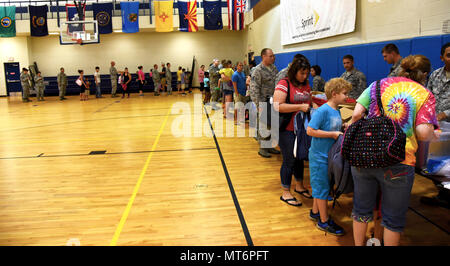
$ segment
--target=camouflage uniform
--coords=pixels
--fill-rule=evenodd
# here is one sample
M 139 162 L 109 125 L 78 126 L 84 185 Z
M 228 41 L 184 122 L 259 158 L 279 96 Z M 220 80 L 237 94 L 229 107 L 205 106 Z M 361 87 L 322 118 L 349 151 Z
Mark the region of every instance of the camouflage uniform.
M 116 97 L 117 87 L 118 74 L 117 69 L 113 66 L 111 66 L 110 69 L 110 75 L 112 90 L 111 95 L 112 97 Z
M 22 97 L 24 102 L 26 102 L 30 101 L 29 98 L 31 86 L 30 84 L 31 78 L 29 74 L 27 73 L 21 72 L 20 77 L 23 93 Z
M 352 89 L 349 94 L 349 97 L 354 99 L 358 99 L 358 98 L 367 87 L 366 78 L 364 74 L 355 68 L 351 71 L 347 71 L 342 74 L 340 78 L 342 78 L 352 84 Z
M 161 86 L 161 82 L 160 71 L 159 73 L 157 69 L 153 69 L 151 70 L 152 74 L 152 78 L 154 85 L 154 96 L 159 95 L 158 89 L 159 90 Z
M 220 68 L 213 65 L 210 66 L 209 70 L 210 78 L 210 82 L 211 100 L 212 102 L 216 102 L 219 100 L 220 94 L 220 90 L 218 86 L 218 82 L 221 77 L 221 76 L 219 72 Z
M 61 72 L 57 75 L 57 80 L 59 92 L 60 101 L 61 100 L 65 99 L 66 90 L 67 86 L 67 76 L 65 73 Z
M 269 98 L 273 96 L 275 88 L 275 83 L 278 71 L 275 65 L 266 66 L 261 63 L 257 66 L 256 66 L 251 78 L 250 89 L 250 95 L 252 100 L 256 105 L 258 110 L 261 103 L 268 102 Z M 270 132 L 262 132 L 262 129 L 266 127 L 257 125 L 258 131 L 262 133 L 257 135 L 268 136 L 264 138 L 257 136 L 260 144 L 260 149 L 259 154 L 263 153 L 267 154 L 269 147 L 263 147 L 262 140 L 266 141 L 270 139 Z M 260 116 L 258 124 L 262 117 L 262 121 L 266 120 L 264 111 L 258 115 Z M 272 108 L 268 103 L 266 107 Z M 270 128 L 270 125 L 266 125 L 267 128 Z
M 312 91 L 319 91 L 324 92 L 324 87 L 326 82 L 325 81 L 321 76 L 317 75 L 313 78 L 313 84 Z
M 431 75 L 428 82 L 428 89 L 434 94 L 436 101 L 436 114 L 444 112 L 447 117 L 445 120 L 450 122 L 450 79 L 446 77 L 445 66 L 434 71 Z
M 172 80 L 172 73 L 169 67 L 166 67 L 166 71 L 165 73 L 167 85 L 167 90 L 168 94 L 171 94 L 172 92 L 172 84 L 171 86 Z
M 278 74 L 276 76 L 275 83 L 275 87 L 279 82 L 279 81 L 286 77 L 287 77 L 290 65 L 289 63 L 288 67 L 285 68 L 278 72 Z
M 36 91 L 36 96 L 38 101 L 40 101 L 44 100 L 43 95 L 44 97 L 44 91 L 45 87 L 43 77 L 41 76 L 36 75 L 34 79 L 35 83 Z
M 388 75 L 388 77 L 398 77 L 401 70 L 402 70 L 401 66 L 401 62 L 402 58 L 400 58 L 390 69 L 390 71 Z

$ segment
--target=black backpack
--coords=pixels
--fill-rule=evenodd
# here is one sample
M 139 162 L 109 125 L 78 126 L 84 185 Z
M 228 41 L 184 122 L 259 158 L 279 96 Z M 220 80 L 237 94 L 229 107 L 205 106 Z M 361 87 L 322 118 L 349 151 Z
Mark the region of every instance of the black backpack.
M 381 116 L 363 119 L 351 124 L 344 134 L 342 145 L 342 154 L 351 166 L 362 168 L 384 168 L 404 161 L 405 157 L 406 135 L 397 122 L 385 116 L 381 100 L 380 85 L 380 81 L 376 81 L 376 100 Z
M 328 154 L 328 172 L 330 180 L 330 190 L 332 193 L 334 200 L 333 205 L 333 209 L 337 201 L 337 200 L 341 195 L 353 192 L 354 186 L 350 165 L 344 158 L 341 153 L 341 145 L 343 138 L 342 134 L 336 141 L 330 150 Z

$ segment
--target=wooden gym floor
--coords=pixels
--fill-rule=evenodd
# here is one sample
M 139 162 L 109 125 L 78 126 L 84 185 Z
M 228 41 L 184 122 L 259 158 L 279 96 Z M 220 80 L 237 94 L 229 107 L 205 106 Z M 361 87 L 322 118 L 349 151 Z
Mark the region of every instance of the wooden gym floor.
M 281 194 L 279 172 L 282 160 L 279 154 L 267 160 L 257 155 L 258 143 L 251 137 L 242 137 L 217 137 L 217 146 L 212 136 L 205 136 L 205 132 L 212 133 L 204 113 L 200 115 L 204 136 L 195 138 L 193 128 L 191 137 L 173 137 L 172 128 L 178 122 L 190 118 L 192 128 L 196 122 L 192 116 L 171 113 L 171 107 L 184 103 L 194 112 L 194 94 L 184 97 L 176 95 L 155 97 L 148 92 L 143 98 L 134 94 L 128 99 L 106 97 L 98 100 L 91 95 L 88 102 L 80 102 L 78 96 L 70 96 L 68 101 L 60 102 L 57 97 L 47 97 L 45 102 L 22 103 L 19 97 L 0 98 L 0 238 L 0 245 L 49 245 L 60 246 L 68 244 L 95 245 L 266 245 L 353 245 L 351 213 L 352 203 L 351 195 L 344 195 L 332 215 L 348 233 L 342 237 L 335 237 L 318 230 L 308 216 L 313 201 L 302 198 L 303 207 L 290 207 L 279 200 Z M 417 175 L 414 186 L 405 231 L 401 239 L 401 245 L 450 245 L 450 212 L 444 208 L 425 206 L 418 201 L 421 195 L 434 195 L 437 191 L 431 181 Z M 217 116 L 212 112 L 210 116 L 214 129 L 218 129 Z M 305 182 L 309 188 L 309 171 L 305 168 Z

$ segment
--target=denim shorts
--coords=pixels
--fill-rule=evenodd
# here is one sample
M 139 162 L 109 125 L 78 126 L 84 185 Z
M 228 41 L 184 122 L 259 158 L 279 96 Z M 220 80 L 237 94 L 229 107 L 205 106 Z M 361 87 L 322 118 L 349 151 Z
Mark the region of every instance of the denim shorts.
M 354 192 L 352 216 L 355 221 L 367 223 L 373 220 L 373 211 L 377 203 L 377 197 L 378 187 L 381 191 L 381 207 L 382 221 L 381 225 L 394 232 L 403 232 L 406 222 L 406 214 L 408 209 L 410 197 L 415 175 L 414 171 L 414 167 L 398 163 L 398 164 L 385 168 L 370 169 L 351 167 L 354 183 Z

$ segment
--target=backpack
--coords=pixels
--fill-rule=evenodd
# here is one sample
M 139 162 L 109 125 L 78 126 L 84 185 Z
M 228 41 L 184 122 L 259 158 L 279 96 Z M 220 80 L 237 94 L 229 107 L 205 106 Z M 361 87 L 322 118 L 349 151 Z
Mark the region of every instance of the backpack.
M 341 143 L 343 139 L 342 134 L 336 141 L 331 148 L 328 154 L 328 173 L 330 180 L 330 190 L 333 196 L 333 209 L 337 201 L 337 200 L 341 195 L 353 192 L 354 187 L 353 178 L 351 173 L 351 169 L 349 163 L 343 157 L 341 153 Z
M 394 165 L 405 160 L 405 155 L 406 135 L 397 122 L 385 116 L 381 100 L 380 85 L 380 81 L 376 81 L 376 101 L 381 115 L 378 117 L 364 118 L 354 123 L 345 131 L 341 151 L 344 158 L 348 161 L 351 166 L 362 168 L 383 168 Z
M 309 161 L 309 150 L 311 145 L 312 137 L 307 134 L 307 125 L 311 119 L 310 111 L 305 113 L 303 112 L 299 112 L 295 115 L 294 120 L 294 132 L 295 136 L 294 149 L 294 157 L 298 160 L 302 160 Z

